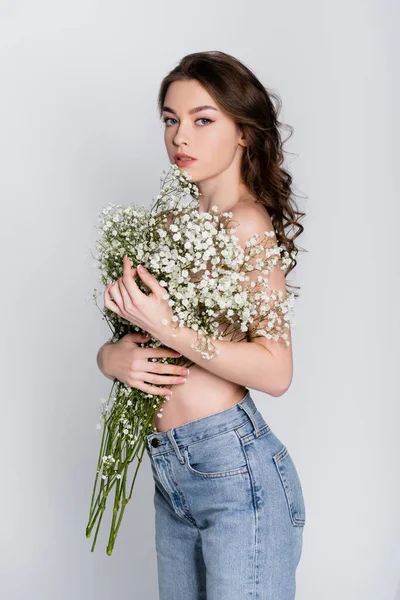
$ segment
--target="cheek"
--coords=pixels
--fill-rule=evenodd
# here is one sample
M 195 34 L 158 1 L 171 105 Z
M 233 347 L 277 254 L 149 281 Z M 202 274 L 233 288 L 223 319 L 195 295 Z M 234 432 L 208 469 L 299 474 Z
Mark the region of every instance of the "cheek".
M 202 149 L 202 155 L 206 158 L 208 163 L 218 164 L 222 166 L 228 166 L 232 161 L 237 149 L 237 143 L 231 132 L 223 129 L 219 129 L 215 128 L 211 135 L 207 136 Z
M 164 134 L 164 142 L 166 147 L 169 152 L 173 154 L 174 152 L 174 135 L 173 128 L 169 127 L 171 128 L 166 128 Z
M 164 133 L 164 142 L 166 147 L 168 151 L 172 151 L 172 137 L 169 133 L 168 129 L 166 129 Z

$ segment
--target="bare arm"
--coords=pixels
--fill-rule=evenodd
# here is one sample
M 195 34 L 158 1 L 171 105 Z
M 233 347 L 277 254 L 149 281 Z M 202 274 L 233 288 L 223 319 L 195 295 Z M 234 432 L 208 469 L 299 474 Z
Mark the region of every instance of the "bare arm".
M 192 347 L 197 341 L 197 332 L 187 327 L 179 327 L 175 330 L 177 336 L 173 338 L 169 329 L 163 325 L 165 331 L 158 331 L 156 335 L 163 343 L 167 344 L 201 367 L 218 376 L 241 385 L 275 396 L 281 396 L 290 385 L 287 370 L 283 364 L 269 351 L 256 342 L 239 342 L 219 340 L 211 340 L 219 354 L 210 360 L 202 358 L 200 354 Z
M 292 351 L 290 329 L 288 339 L 291 345 L 287 346 L 279 340 L 267 339 L 262 336 L 240 342 L 220 340 L 211 340 L 219 354 L 211 359 L 204 359 L 194 346 L 197 340 L 197 332 L 187 327 L 179 327 L 175 329 L 176 337 L 172 337 L 171 329 L 161 324 L 152 334 L 164 344 L 173 348 L 208 371 L 232 382 L 276 396 L 282 395 L 291 384 L 293 369 Z M 262 236 L 264 232 L 274 230 L 268 212 L 263 208 L 247 204 L 238 204 L 232 209 L 233 219 L 239 222 L 235 234 L 238 238 L 238 243 L 243 247 L 248 239 L 256 233 Z M 269 283 L 273 289 L 286 292 L 285 276 L 283 270 L 275 266 L 268 279 Z M 250 279 L 255 281 L 259 273 L 253 272 L 249 275 Z M 258 327 L 263 329 L 263 322 Z
M 106 377 L 114 381 L 114 377 L 106 372 L 104 364 L 104 351 L 107 346 L 113 345 L 113 342 L 107 342 L 101 346 L 97 354 L 97 365 L 99 369 L 103 374 Z
M 149 340 L 144 335 L 137 333 L 128 333 L 115 343 L 107 341 L 99 350 L 97 354 L 97 364 L 101 372 L 110 379 L 119 381 L 152 395 L 170 395 L 172 391 L 169 386 L 185 383 L 185 379 L 188 375 L 188 369 L 180 364 L 174 364 L 162 361 L 162 359 L 180 358 L 178 353 L 167 347 L 162 348 L 140 347 Z M 155 362 L 151 359 L 161 359 Z

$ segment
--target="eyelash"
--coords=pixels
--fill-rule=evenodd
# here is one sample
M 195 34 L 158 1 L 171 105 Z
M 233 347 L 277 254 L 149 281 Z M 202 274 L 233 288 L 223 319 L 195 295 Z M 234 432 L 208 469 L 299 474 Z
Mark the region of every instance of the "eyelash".
M 195 121 L 200 120 L 205 120 L 210 122 L 211 123 L 215 122 L 210 119 L 206 118 L 200 118 Z M 174 119 L 170 117 L 168 118 L 164 118 L 162 119 L 163 123 L 167 124 L 166 123 L 166 121 L 167 121 L 171 119 Z

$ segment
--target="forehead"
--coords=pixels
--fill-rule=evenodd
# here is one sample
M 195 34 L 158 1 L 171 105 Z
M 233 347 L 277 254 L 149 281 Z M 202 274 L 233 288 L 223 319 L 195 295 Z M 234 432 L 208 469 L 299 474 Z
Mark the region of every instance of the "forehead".
M 180 112 L 188 112 L 192 109 L 199 106 L 208 105 L 220 110 L 216 102 L 203 86 L 196 80 L 187 80 L 183 81 L 175 81 L 170 84 L 167 91 L 163 105 Z

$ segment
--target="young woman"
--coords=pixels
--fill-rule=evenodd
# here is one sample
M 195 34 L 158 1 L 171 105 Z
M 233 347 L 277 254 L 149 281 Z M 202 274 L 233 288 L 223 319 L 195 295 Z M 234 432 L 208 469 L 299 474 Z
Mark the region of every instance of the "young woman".
M 98 365 L 105 375 L 152 394 L 167 396 L 162 413 L 155 421 L 155 433 L 148 436 L 147 450 L 155 483 L 156 543 L 160 600 L 237 600 L 247 598 L 262 600 L 292 600 L 295 596 L 295 572 L 301 556 L 305 511 L 302 489 L 296 468 L 285 445 L 275 436 L 254 403 L 248 388 L 252 388 L 276 397 L 281 396 L 290 386 L 293 370 L 291 336 L 290 345 L 263 337 L 249 337 L 243 342 L 234 342 L 228 338 L 214 343 L 220 353 L 210 360 L 204 360 L 191 346 L 197 335 L 188 328 L 179 329 L 175 338 L 166 329 L 164 350 L 139 347 L 144 338 L 138 334 L 129 334 L 115 344 L 106 344 L 99 350 Z M 277 110 L 271 100 L 272 96 L 248 68 L 224 52 L 201 52 L 186 56 L 163 80 L 159 94 L 159 109 L 164 122 L 166 148 L 170 162 L 189 173 L 201 192 L 199 199 L 200 212 L 209 211 L 214 204 L 222 211 L 231 211 L 233 219 L 239 223 L 235 231 L 242 246 L 255 233 L 274 231 L 277 239 L 293 256 L 297 249 L 292 238 L 287 237 L 284 228 L 289 224 L 303 230 L 292 196 L 291 177 L 282 167 L 283 155 Z M 176 350 L 193 362 L 190 371 L 180 366 L 148 361 L 153 357 L 176 357 Z M 276 266 L 267 280 L 271 289 L 286 291 L 285 272 Z M 294 258 L 288 273 L 296 264 Z

